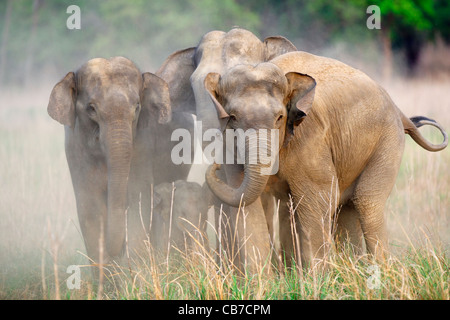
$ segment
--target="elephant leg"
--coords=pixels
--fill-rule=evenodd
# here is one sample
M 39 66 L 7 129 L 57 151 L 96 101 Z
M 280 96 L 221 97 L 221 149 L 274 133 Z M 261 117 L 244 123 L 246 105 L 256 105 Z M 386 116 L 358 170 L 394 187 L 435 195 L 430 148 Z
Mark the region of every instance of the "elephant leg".
M 304 210 L 304 208 L 298 208 L 302 212 L 299 217 L 300 231 L 301 259 L 302 267 L 314 267 L 318 265 L 323 265 L 331 244 L 331 232 L 330 223 L 325 222 L 324 219 L 312 218 L 314 211 Z M 310 215 L 310 218 L 305 216 Z
M 93 260 L 94 263 L 99 263 L 101 259 L 105 264 L 110 259 L 107 253 L 105 239 L 107 210 L 106 203 L 106 198 L 100 194 L 87 192 L 83 190 L 76 193 L 78 217 L 88 257 Z
M 235 240 L 233 224 L 231 220 L 231 208 L 224 204 L 219 204 L 216 206 L 214 206 L 215 214 L 215 224 L 217 236 L 216 243 L 216 251 L 218 259 L 218 264 L 222 265 L 229 262 L 233 263 L 235 257 L 235 253 L 238 247 Z
M 333 244 L 332 233 L 332 224 L 335 214 L 339 197 L 339 192 L 335 181 L 332 178 L 328 183 L 316 184 L 312 181 L 303 181 L 302 185 L 298 184 L 291 188 L 294 200 L 293 204 L 296 216 L 296 221 L 299 225 L 301 256 L 302 267 L 313 267 L 324 264 L 330 248 Z M 329 177 L 334 177 L 330 174 Z
M 386 227 L 384 213 L 384 209 L 386 202 L 395 182 L 400 164 L 403 150 L 402 140 L 398 141 L 394 139 L 387 139 L 388 144 L 382 145 L 380 150 L 377 150 L 376 156 L 371 159 L 366 167 L 361 174 L 355 187 L 353 195 L 351 199 L 355 208 L 359 213 L 361 225 L 365 240 L 367 251 L 373 255 L 378 259 L 383 259 L 388 248 Z M 404 139 L 402 134 L 399 139 Z M 387 154 L 391 155 L 388 157 L 384 156 Z
M 261 196 L 261 200 L 267 223 L 269 233 L 272 259 L 272 263 L 279 271 L 283 271 L 284 267 L 283 263 L 284 261 L 284 255 L 282 252 L 281 241 L 282 235 L 280 232 L 281 229 L 280 224 L 280 210 L 284 210 L 285 204 L 277 203 L 275 196 L 268 192 L 264 192 Z M 291 260 L 290 256 L 288 259 Z
M 126 249 L 129 254 L 137 255 L 145 253 L 149 246 L 145 242 L 150 236 L 151 196 L 151 186 L 153 182 L 152 166 L 151 157 L 151 149 L 147 147 L 143 141 L 146 137 L 140 132 L 136 137 L 135 148 L 128 181 L 128 200 L 126 240 Z
M 235 267 L 244 274 L 246 270 L 252 273 L 260 273 L 263 269 L 268 273 L 270 269 L 269 265 L 271 253 L 270 239 L 264 213 L 260 199 L 259 198 L 250 205 L 239 208 L 230 207 L 231 225 L 231 246 L 234 251 L 232 255 L 234 258 L 232 262 Z
M 237 221 L 238 213 L 241 212 L 238 208 L 228 206 L 228 210 L 222 212 L 221 221 L 223 225 L 222 232 L 222 245 L 232 265 L 235 266 L 242 271 L 242 267 L 244 263 L 243 256 L 241 256 L 241 242 L 239 236 L 239 229 L 237 223 L 244 220 Z M 227 183 L 231 186 L 236 187 L 240 185 L 242 178 L 242 169 L 237 165 L 223 165 L 225 175 Z
M 264 211 L 270 238 L 272 247 L 274 247 L 275 240 L 274 237 L 274 219 L 273 221 L 275 214 L 275 198 L 269 193 L 264 192 L 261 196 L 261 203 Z
M 387 238 L 385 221 L 384 216 L 384 205 L 388 197 L 374 199 L 373 197 L 360 196 L 355 202 L 355 209 L 359 211 L 362 231 L 364 235 L 367 251 L 373 255 L 378 259 L 382 259 L 384 255 L 384 250 L 387 249 Z
M 87 254 L 90 260 L 96 263 L 100 262 L 101 255 L 104 263 L 107 263 L 110 259 L 106 249 L 107 207 L 107 177 L 106 166 L 99 165 L 95 167 L 90 163 L 80 158 L 77 152 L 82 152 L 75 148 L 72 144 L 68 143 L 66 147 L 66 153 L 74 191 L 76 202 L 78 218 Z
M 237 256 L 238 260 L 235 264 L 243 273 L 245 269 L 253 273 L 261 272 L 263 267 L 268 272 L 271 268 L 267 266 L 270 259 L 271 250 L 269 233 L 263 207 L 259 196 L 256 201 L 249 205 L 245 205 L 240 208 L 230 207 L 230 213 L 232 224 L 232 238 L 235 249 L 237 244 Z M 242 165 L 224 165 L 227 178 L 228 184 L 235 187 L 242 183 L 243 175 Z
M 149 229 L 150 221 L 150 187 L 145 185 L 140 181 L 135 182 L 130 178 L 129 189 L 129 206 L 127 211 L 126 238 L 126 248 L 129 254 L 142 254 L 146 251 L 148 244 L 146 244 L 145 240 L 150 237 Z M 134 185 L 134 187 L 130 186 Z
M 281 271 L 292 266 L 293 261 L 299 261 L 296 259 L 300 259 L 299 252 L 300 252 L 299 243 L 299 235 L 297 231 L 299 230 L 295 222 L 294 216 L 291 214 L 291 210 L 289 210 L 288 203 L 285 201 L 280 201 L 278 213 L 279 219 L 279 233 L 280 249 Z
M 206 186 L 206 192 L 209 204 L 211 204 L 214 211 L 214 221 L 215 233 L 217 237 L 215 240 L 216 244 L 216 255 L 218 264 L 222 265 L 225 259 L 225 255 L 232 260 L 233 254 L 236 251 L 233 245 L 232 236 L 232 232 L 230 210 L 229 206 L 223 203 L 210 191 L 209 187 Z M 225 170 L 219 170 L 217 174 L 222 181 L 227 181 Z
M 338 214 L 337 218 L 337 222 L 335 238 L 338 246 L 343 246 L 346 242 L 350 243 L 353 251 L 357 255 L 361 255 L 363 252 L 363 237 L 359 215 L 358 211 L 354 207 L 353 203 L 349 201 L 347 204 L 343 205 Z

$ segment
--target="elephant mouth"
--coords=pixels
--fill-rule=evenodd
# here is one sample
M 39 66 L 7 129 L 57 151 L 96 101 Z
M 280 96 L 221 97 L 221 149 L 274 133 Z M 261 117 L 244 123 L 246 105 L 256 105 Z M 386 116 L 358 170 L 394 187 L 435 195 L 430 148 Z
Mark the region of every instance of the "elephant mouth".
M 278 169 L 278 143 L 270 143 L 273 141 L 279 142 L 273 136 L 269 139 L 265 134 L 265 140 L 260 132 L 257 140 L 247 139 L 245 146 L 245 160 L 243 166 L 244 177 L 241 185 L 237 188 L 232 187 L 217 177 L 216 172 L 220 169 L 221 165 L 216 163 L 212 164 L 208 169 L 205 175 L 206 181 L 211 190 L 220 200 L 233 207 L 238 207 L 245 203 L 249 205 L 255 201 L 260 196 L 264 189 L 270 176 L 276 173 Z

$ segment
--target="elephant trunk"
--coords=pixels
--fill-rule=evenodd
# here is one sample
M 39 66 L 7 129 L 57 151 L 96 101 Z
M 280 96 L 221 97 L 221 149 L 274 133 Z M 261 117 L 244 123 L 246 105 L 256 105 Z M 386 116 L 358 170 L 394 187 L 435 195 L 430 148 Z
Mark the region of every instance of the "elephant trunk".
M 242 204 L 250 205 L 252 203 L 261 195 L 267 183 L 274 158 L 273 150 L 270 147 L 270 140 L 265 140 L 268 149 L 271 153 L 269 162 L 265 161 L 261 161 L 264 152 L 260 149 L 258 154 L 258 143 L 246 143 L 245 152 L 244 177 L 240 187 L 235 189 L 228 185 L 217 177 L 215 171 L 221 166 L 214 164 L 209 167 L 206 173 L 205 178 L 208 185 L 212 191 L 220 200 L 233 207 L 238 207 Z M 258 141 L 261 147 L 261 137 Z
M 131 126 L 127 124 L 115 125 L 107 134 L 108 138 L 106 144 L 107 163 L 108 173 L 108 185 L 106 231 L 106 247 L 108 254 L 112 257 L 118 256 L 122 249 L 124 243 L 125 237 L 126 218 L 128 186 L 132 153 L 132 133 Z

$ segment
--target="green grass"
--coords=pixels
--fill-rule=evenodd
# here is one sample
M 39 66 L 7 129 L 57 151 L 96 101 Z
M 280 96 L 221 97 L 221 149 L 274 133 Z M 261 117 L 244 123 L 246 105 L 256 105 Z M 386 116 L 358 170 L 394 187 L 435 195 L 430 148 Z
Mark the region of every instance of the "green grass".
M 38 95 L 30 102 L 30 98 L 20 94 L 7 99 L 3 96 L 0 116 L 0 299 L 237 299 L 283 299 L 287 300 L 312 299 L 449 299 L 450 199 L 450 147 L 438 154 L 425 151 L 408 138 L 399 175 L 386 207 L 386 216 L 390 242 L 391 258 L 378 264 L 380 275 L 380 286 L 371 290 L 368 280 L 372 279 L 368 268 L 375 263 L 368 256 L 356 258 L 349 249 L 331 253 L 325 260 L 325 270 L 303 270 L 296 268 L 270 274 L 261 273 L 240 275 L 228 268 L 225 260 L 223 269 L 219 267 L 212 254 L 203 248 L 193 255 L 180 253 L 168 263 L 151 250 L 123 263 L 123 267 L 110 265 L 101 295 L 98 297 L 98 285 L 89 277 L 92 267 L 88 267 L 83 243 L 79 229 L 73 192 L 64 152 L 64 128 L 48 117 L 45 110 L 50 89 Z M 408 116 L 423 115 L 435 118 L 450 132 L 450 100 L 447 92 L 449 83 L 395 82 L 388 91 L 399 106 Z M 66 280 L 70 275 L 65 271 L 69 265 L 82 265 L 81 289 L 68 290 Z M 440 136 L 432 131 L 424 133 L 437 144 Z
M 239 275 L 230 271 L 226 272 L 217 267 L 214 261 L 208 261 L 209 257 L 202 257 L 203 262 L 197 263 L 190 256 L 181 256 L 168 271 L 165 264 L 147 265 L 138 264 L 130 268 L 112 267 L 114 276 L 105 282 L 108 289 L 101 298 L 135 300 L 148 299 L 237 300 L 283 300 L 336 299 L 343 300 L 398 299 L 417 299 L 448 300 L 450 296 L 449 257 L 439 248 L 435 248 L 428 243 L 420 248 L 412 247 L 399 256 L 392 257 L 381 263 L 376 263 L 366 256 L 357 258 L 353 257 L 349 249 L 331 254 L 326 262 L 327 266 L 324 270 L 299 270 L 294 267 L 281 273 L 276 272 L 270 275 L 253 274 Z M 88 282 L 84 282 L 80 291 L 68 291 L 62 296 L 76 299 L 97 298 L 95 293 L 86 294 Z M 375 264 L 379 270 L 379 283 L 370 269 Z

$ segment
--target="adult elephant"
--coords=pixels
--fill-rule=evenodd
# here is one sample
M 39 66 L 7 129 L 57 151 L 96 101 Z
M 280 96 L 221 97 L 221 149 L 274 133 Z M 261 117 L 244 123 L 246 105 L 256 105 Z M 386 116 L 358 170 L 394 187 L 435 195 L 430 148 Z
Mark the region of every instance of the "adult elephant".
M 142 214 L 148 220 L 150 205 L 151 185 L 154 181 L 153 176 L 153 156 L 156 145 L 156 135 L 161 139 L 160 132 L 169 131 L 172 116 L 168 86 L 165 81 L 151 73 L 141 73 L 133 62 L 123 57 L 116 57 L 108 59 L 98 58 L 90 60 L 74 72 L 69 72 L 52 90 L 48 106 L 48 115 L 65 126 L 65 150 L 75 194 L 80 225 L 88 256 L 98 262 L 102 251 L 103 262 L 119 257 L 124 246 L 126 231 L 126 213 L 128 213 L 129 227 L 139 225 L 136 229 L 130 232 L 130 242 L 137 241 L 139 232 L 143 233 L 139 215 Z M 182 167 L 179 178 L 185 178 L 188 172 Z M 180 122 L 183 117 L 177 114 L 175 122 Z M 170 153 L 170 149 L 165 151 L 160 149 L 158 153 Z
M 156 74 L 168 83 L 173 110 L 180 110 L 192 112 L 202 124 L 201 138 L 208 129 L 224 129 L 229 119 L 228 114 L 217 108 L 217 104 L 211 99 L 208 88 L 205 87 L 205 78 L 212 72 L 221 75 L 237 65 L 246 64 L 254 65 L 271 59 L 284 53 L 296 50 L 295 46 L 288 40 L 282 37 L 270 37 L 262 41 L 249 31 L 237 27 L 228 32 L 216 31 L 209 32 L 203 36 L 197 47 L 178 51 L 168 57 Z M 251 269 L 266 262 L 270 252 L 270 244 L 265 216 L 260 199 L 257 199 L 251 203 L 246 203 L 246 220 L 244 224 L 243 213 L 239 212 L 241 216 L 239 220 L 238 210 L 239 204 L 234 203 L 230 211 L 231 226 L 225 229 L 237 230 L 239 234 L 235 250 L 228 247 L 229 255 L 232 260 L 237 259 L 237 265 L 242 266 L 245 259 Z M 227 182 L 231 185 L 241 185 L 243 166 L 235 163 L 224 165 Z M 203 166 L 199 173 L 203 177 L 207 167 Z M 228 235 L 228 239 L 237 238 L 232 235 Z M 208 142 L 204 142 L 204 148 Z M 246 257 L 250 254 L 254 257 Z M 247 235 L 245 240 L 243 234 Z
M 215 174 L 220 165 L 215 164 L 208 169 L 206 180 L 215 195 L 233 207 L 243 201 L 248 205 L 257 199 L 266 188 L 270 188 L 287 202 L 288 193 L 292 194 L 294 207 L 296 211 L 296 229 L 299 233 L 301 259 L 304 266 L 313 265 L 325 256 L 336 218 L 337 210 L 340 206 L 338 225 L 347 229 L 351 238 L 357 243 L 362 231 L 368 251 L 379 258 L 387 246 L 385 222 L 383 212 L 386 201 L 395 181 L 401 161 L 404 145 L 404 133 L 409 134 L 420 146 L 430 151 L 440 151 L 448 145 L 448 137 L 442 127 L 433 120 L 423 117 L 408 118 L 398 109 L 384 89 L 363 73 L 338 61 L 301 52 L 291 52 L 278 57 L 267 63 L 236 66 L 223 75 L 209 74 L 205 81 L 212 97 L 221 107 L 221 113 L 230 115 L 229 128 L 256 129 L 271 129 L 279 132 L 279 140 L 271 142 L 277 144 L 279 171 L 270 177 L 261 173 L 265 168 L 257 164 L 245 164 L 243 183 L 237 187 L 221 181 Z M 438 127 L 445 138 L 441 145 L 434 145 L 425 140 L 416 128 L 424 124 Z M 281 225 L 280 236 L 285 249 L 292 248 L 291 229 L 286 205 L 280 214 Z M 290 259 L 292 252 L 288 250 L 286 259 Z

